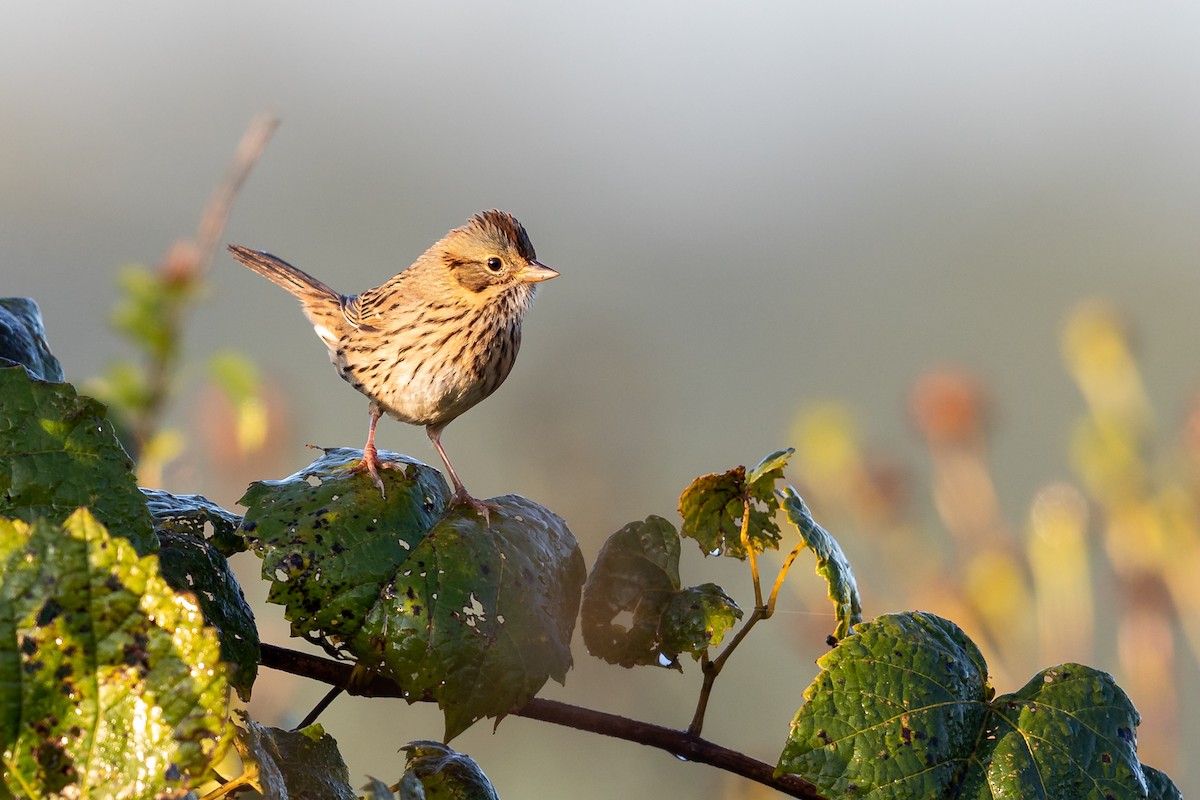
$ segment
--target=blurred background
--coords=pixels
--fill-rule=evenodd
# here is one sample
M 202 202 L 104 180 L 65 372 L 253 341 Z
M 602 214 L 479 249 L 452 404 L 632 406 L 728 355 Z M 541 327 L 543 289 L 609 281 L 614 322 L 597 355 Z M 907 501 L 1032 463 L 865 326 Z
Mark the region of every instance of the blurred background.
M 339 379 L 294 300 L 219 252 L 209 268 L 186 245 L 251 119 L 265 111 L 282 121 L 236 200 L 221 240 L 272 251 L 349 294 L 383 282 L 473 212 L 499 206 L 525 222 L 541 259 L 563 274 L 540 290 L 513 375 L 497 394 L 449 427 L 443 441 L 476 496 L 519 492 L 558 511 L 578 535 L 589 564 L 609 532 L 653 512 L 674 519 L 678 494 L 692 478 L 797 446 L 789 476 L 856 565 L 867 616 L 915 607 L 955 619 L 980 643 L 999 692 L 1016 691 L 1040 668 L 1075 660 L 1113 673 L 1142 713 L 1139 754 L 1196 794 L 1200 773 L 1185 744 L 1200 736 L 1200 419 L 1196 349 L 1200 240 L 1200 5 L 1181 3 L 856 3 L 380 4 L 214 3 L 189 8 L 152 2 L 13 4 L 0 31 L 0 294 L 35 297 L 69 381 L 146 411 L 138 369 L 166 363 L 143 459 L 143 483 L 203 494 L 233 509 L 250 479 L 286 476 L 312 460 L 304 444 L 361 447 L 368 403 Z M 483 723 L 452 743 L 478 759 L 503 797 L 768 797 L 745 782 L 632 745 L 510 717 L 495 736 Z M 804 555 L 774 618 L 747 640 L 715 687 L 704 735 L 773 764 L 834 621 Z M 576 670 L 544 695 L 681 728 L 692 718 L 700 671 L 626 671 L 594 661 L 577 645 Z M 400 776 L 404 742 L 442 735 L 436 709 L 342 697 L 321 719 L 346 754 L 354 782 Z M 261 722 L 289 727 L 325 692 L 314 683 L 264 673 L 250 708 Z M 130 342 L 150 289 L 187 274 L 176 331 L 144 357 Z M 753 602 L 745 567 L 684 552 L 684 582 L 718 581 L 748 609 Z M 235 559 L 266 640 L 288 645 L 281 608 L 265 605 L 253 555 Z M 421 429 L 383 421 L 379 446 L 438 462 Z

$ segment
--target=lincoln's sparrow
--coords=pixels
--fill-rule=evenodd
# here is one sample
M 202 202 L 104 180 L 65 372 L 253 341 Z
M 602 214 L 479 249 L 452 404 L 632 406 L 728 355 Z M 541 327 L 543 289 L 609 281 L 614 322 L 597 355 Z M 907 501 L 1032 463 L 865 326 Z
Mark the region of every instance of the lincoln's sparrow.
M 342 378 L 370 399 L 369 430 L 362 461 L 354 470 L 367 472 L 381 492 L 380 463 L 374 441 L 375 427 L 383 412 L 410 424 L 423 425 L 446 466 L 455 489 L 452 503 L 468 502 L 486 514 L 487 508 L 468 494 L 440 443 L 440 436 L 446 425 L 495 391 L 510 373 L 519 349 L 522 318 L 534 299 L 536 284 L 560 274 L 539 262 L 524 227 L 508 213 L 492 210 L 477 215 L 428 249 L 407 269 L 380 286 L 352 297 L 339 294 L 323 283 L 270 254 L 232 245 L 228 248 L 240 262 L 297 296 Z

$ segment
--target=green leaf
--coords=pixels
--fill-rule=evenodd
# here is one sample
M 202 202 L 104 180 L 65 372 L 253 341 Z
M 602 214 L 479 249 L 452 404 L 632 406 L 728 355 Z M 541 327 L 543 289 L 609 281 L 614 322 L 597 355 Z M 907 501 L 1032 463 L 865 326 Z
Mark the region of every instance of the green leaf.
M 41 517 L 61 523 L 80 506 L 88 506 L 112 535 L 127 538 L 141 554 L 152 552 L 157 545 L 144 498 L 137 489 L 131 461 L 115 437 L 104 406 L 91 398 L 77 395 L 72 385 L 32 380 L 22 367 L 0 367 L 0 514 L 30 521 Z
M 663 518 L 652 515 L 643 521 L 627 524 L 608 538 L 597 557 L 585 586 L 581 619 L 581 631 L 589 653 L 606 661 L 629 668 L 635 665 L 666 665 L 660 645 L 660 621 L 680 586 L 679 567 L 680 541 L 673 525 Z M 614 621 L 622 615 L 631 616 L 626 625 Z
M 264 576 L 273 582 L 268 599 L 286 606 L 293 633 L 346 649 L 368 668 L 382 671 L 397 680 L 411 702 L 434 698 L 445 713 L 447 741 L 483 716 L 501 717 L 533 696 L 550 676 L 561 682 L 571 664 L 570 644 L 585 568 L 576 540 L 559 516 L 516 495 L 493 499 L 489 523 L 465 506 L 444 510 L 448 491 L 438 471 L 394 454 L 380 454 L 400 467 L 382 471 L 387 490 L 386 502 L 365 475 L 347 475 L 342 468 L 360 451 L 332 451 L 300 474 L 281 482 L 255 484 L 241 501 L 250 506 L 242 528 L 253 549 L 264 558 Z
M 60 363 L 49 349 L 39 307 L 31 298 L 0 298 L 0 364 L 5 359 L 23 365 L 35 379 L 46 381 L 61 382 L 65 379 Z
M 363 800 L 396 800 L 396 796 L 391 790 L 387 784 L 375 777 L 368 776 L 368 783 L 361 787 L 363 794 Z
M 708 648 L 717 646 L 728 629 L 743 613 L 715 583 L 680 590 L 679 568 L 680 542 L 674 527 L 665 519 L 652 515 L 644 521 L 630 523 L 609 537 L 599 554 L 585 586 L 581 624 L 585 644 L 592 655 L 628 668 L 638 665 L 664 666 L 679 669 L 678 656 L 685 651 L 697 658 Z
M 319 723 L 296 731 L 288 731 L 262 725 L 249 718 L 244 712 L 238 711 L 242 724 L 235 726 L 235 744 L 243 763 L 245 781 L 267 798 L 320 798 L 324 800 L 357 800 L 357 796 L 349 783 L 349 771 L 332 736 L 326 734 Z
M 1136 728 L 1140 721 L 1137 710 L 1110 675 L 1082 665 L 1066 664 L 1041 671 L 1018 692 L 996 698 L 991 704 L 979 748 L 970 759 L 969 771 L 961 796 L 979 798 L 1014 797 L 1146 798 L 1148 786 L 1136 753 Z
M 828 586 L 828 597 L 834 604 L 837 623 L 833 636 L 837 641 L 847 636 L 852 626 L 862 621 L 861 600 L 851 566 L 836 539 L 815 521 L 805 503 L 791 486 L 779 493 L 789 519 L 798 529 L 804 546 L 810 549 L 817 557 L 816 573 L 825 578 Z
M 202 496 L 195 494 L 178 495 L 159 490 L 142 488 L 155 529 L 159 531 L 166 530 L 189 534 L 206 540 L 221 554 L 227 557 L 247 550 L 246 542 L 239 533 L 242 517 L 231 512 Z
M 148 797 L 197 782 L 228 740 L 226 725 L 227 684 L 215 633 L 205 625 L 192 596 L 176 594 L 159 576 L 157 556 L 139 557 L 127 541 L 110 535 L 86 509 L 80 509 L 60 526 L 44 520 L 30 524 L 17 520 L 0 520 L 0 750 L 3 754 L 3 782 L 9 791 L 20 797 L 105 796 Z
M 730 597 L 717 584 L 708 583 L 695 587 L 690 587 L 674 594 L 663 615 L 662 622 L 662 650 L 669 656 L 674 657 L 681 653 L 689 653 L 696 659 L 709 648 L 719 645 L 725 634 L 743 615 L 742 611 Z
M 438 742 L 419 740 L 411 742 L 402 748 L 406 753 L 406 772 L 400 784 L 400 800 L 498 800 L 498 796 L 488 778 L 474 760 Z
M 319 638 L 332 648 L 354 637 L 386 584 L 438 520 L 450 494 L 440 472 L 398 454 L 381 450 L 379 458 L 398 467 L 380 470 L 387 492 L 386 500 L 367 475 L 347 473 L 345 468 L 361 458 L 361 451 L 341 448 L 328 450 L 309 466 L 284 480 L 253 483 L 239 502 L 248 508 L 242 523 L 242 536 L 263 561 L 262 574 L 271 584 L 267 600 L 285 606 L 293 637 Z
M 1147 797 L 1151 800 L 1183 800 L 1182 793 L 1170 778 L 1160 771 L 1151 767 L 1143 766 L 1142 769 L 1145 776 L 1148 789 Z
M 824 795 L 841 798 L 866 796 L 877 791 L 881 797 L 953 797 L 949 790 L 960 777 L 983 724 L 989 690 L 985 660 L 971 641 L 955 624 L 930 614 L 916 613 L 887 615 L 857 626 L 835 648 L 817 660 L 822 670 L 803 694 L 806 701 L 793 720 L 789 737 L 775 772 L 798 774 L 816 784 Z
M 206 622 L 215 629 L 220 641 L 220 653 L 222 661 L 232 666 L 229 682 L 244 702 L 248 701 L 256 677 L 260 651 L 260 643 L 253 614 L 225 557 L 198 535 L 161 529 L 158 533 L 160 542 L 159 559 L 163 577 L 171 587 L 180 592 L 188 591 L 195 594 Z
M 822 671 L 804 693 L 806 702 L 797 714 L 775 772 L 804 776 L 829 797 L 1076 798 L 1146 798 L 1148 776 L 1137 760 L 1134 744 L 1138 713 L 1109 675 L 1074 663 L 1044 670 L 1018 692 L 993 699 L 982 655 L 965 634 L 951 622 L 927 613 L 890 614 L 860 625 L 819 661 Z M 1153 777 L 1163 797 L 1171 797 L 1172 783 Z
M 747 556 L 741 537 L 744 516 L 748 504 L 750 513 L 747 535 L 754 552 L 777 548 L 781 537 L 780 530 L 773 517 L 778 508 L 778 501 L 774 493 L 776 481 L 781 480 L 784 467 L 794 451 L 790 449 L 771 454 L 748 473 L 743 465 L 725 473 L 701 476 L 684 490 L 679 503 L 679 512 L 683 520 L 681 535 L 695 540 L 706 555 L 723 555 L 745 560 Z

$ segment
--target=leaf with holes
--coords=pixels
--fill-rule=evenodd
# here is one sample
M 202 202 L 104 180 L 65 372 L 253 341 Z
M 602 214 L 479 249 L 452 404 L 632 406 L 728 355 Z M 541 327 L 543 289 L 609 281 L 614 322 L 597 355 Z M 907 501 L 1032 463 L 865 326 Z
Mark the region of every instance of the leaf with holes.
M 437 470 L 393 454 L 380 454 L 398 465 L 383 471 L 387 501 L 365 475 L 345 473 L 344 467 L 358 451 L 330 451 L 312 466 L 284 481 L 256 483 L 241 501 L 249 506 L 242 529 L 253 550 L 264 558 L 263 575 L 273 582 L 268 599 L 285 605 L 293 633 L 354 654 L 362 665 L 396 678 L 409 700 L 435 699 L 445 714 L 447 741 L 483 716 L 500 717 L 532 697 L 550 676 L 561 682 L 571 664 L 569 645 L 585 571 L 577 542 L 560 517 L 526 499 L 511 495 L 488 501 L 493 510 L 487 523 L 469 505 L 445 509 L 449 491 Z

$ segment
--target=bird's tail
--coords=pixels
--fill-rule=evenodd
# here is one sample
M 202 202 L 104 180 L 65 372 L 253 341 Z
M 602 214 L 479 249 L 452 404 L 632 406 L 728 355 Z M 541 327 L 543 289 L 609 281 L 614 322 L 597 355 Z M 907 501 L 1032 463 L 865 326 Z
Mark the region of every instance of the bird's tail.
M 253 250 L 237 245 L 229 245 L 228 248 L 232 255 L 245 266 L 283 288 L 301 300 L 307 311 L 311 306 L 326 304 L 330 301 L 340 303 L 341 295 L 322 282 L 282 260 L 268 253 Z

